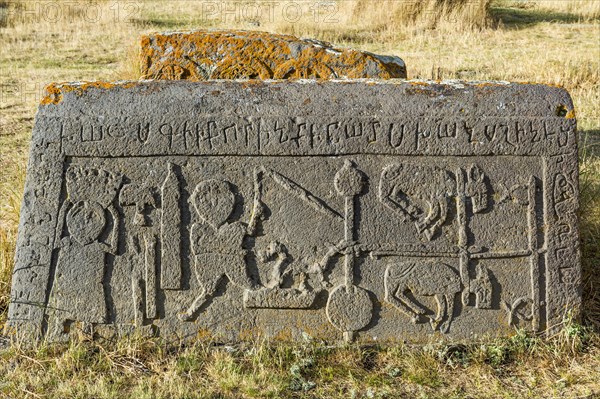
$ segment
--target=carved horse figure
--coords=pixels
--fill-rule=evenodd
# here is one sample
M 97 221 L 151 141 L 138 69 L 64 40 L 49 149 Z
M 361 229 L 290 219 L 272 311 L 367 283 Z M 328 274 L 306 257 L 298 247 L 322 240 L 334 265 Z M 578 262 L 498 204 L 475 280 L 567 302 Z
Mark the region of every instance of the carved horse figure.
M 392 164 L 383 169 L 379 187 L 379 199 L 387 207 L 395 212 L 402 221 L 407 220 L 413 221 L 418 232 L 426 241 L 431 241 L 447 220 L 449 203 L 451 199 L 456 193 L 456 180 L 448 171 L 435 167 L 407 163 L 403 164 Z
M 412 322 L 417 323 L 420 315 L 424 315 L 427 311 L 408 297 L 405 292 L 409 291 L 415 295 L 431 296 L 435 298 L 438 307 L 435 317 L 429 321 L 434 331 L 439 327 L 440 331 L 447 333 L 453 316 L 455 295 L 462 290 L 460 275 L 452 267 L 440 262 L 414 262 L 390 263 L 385 272 L 384 280 L 385 288 L 385 300 L 403 312 L 412 317 Z

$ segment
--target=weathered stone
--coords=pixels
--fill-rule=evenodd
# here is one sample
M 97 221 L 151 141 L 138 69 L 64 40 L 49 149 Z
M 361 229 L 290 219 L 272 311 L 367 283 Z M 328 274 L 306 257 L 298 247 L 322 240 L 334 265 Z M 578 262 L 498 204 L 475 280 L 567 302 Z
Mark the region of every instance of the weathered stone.
M 516 327 L 540 331 L 557 326 L 567 312 L 577 312 L 580 301 L 580 273 L 577 224 L 578 192 L 577 150 L 573 104 L 565 90 L 541 85 L 493 83 L 434 83 L 393 81 L 183 82 L 53 85 L 39 110 L 34 129 L 21 220 L 8 326 L 15 333 L 66 339 L 78 324 L 103 335 L 130 332 L 136 328 L 171 339 L 205 336 L 232 341 L 262 336 L 291 340 L 304 334 L 331 340 L 425 341 L 432 333 L 455 339 L 508 334 Z
M 243 78 L 268 79 L 318 78 L 322 79 L 343 78 L 406 78 L 406 68 L 404 63 L 399 57 L 378 55 L 352 49 L 335 48 L 329 43 L 308 39 L 300 39 L 294 36 L 248 31 L 204 31 L 162 33 L 144 36 L 141 41 L 142 77 L 149 79 L 176 80 L 239 79 Z

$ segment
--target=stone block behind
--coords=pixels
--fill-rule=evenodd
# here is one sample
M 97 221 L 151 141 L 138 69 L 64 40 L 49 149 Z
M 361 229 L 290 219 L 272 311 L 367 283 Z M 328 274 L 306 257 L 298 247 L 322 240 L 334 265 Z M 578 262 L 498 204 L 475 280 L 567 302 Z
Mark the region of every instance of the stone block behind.
M 202 31 L 158 33 L 144 36 L 141 41 L 142 77 L 147 79 L 170 80 L 187 80 L 198 81 L 212 79 L 290 79 L 307 78 L 324 79 L 347 78 L 406 78 L 406 68 L 404 63 L 399 57 L 378 55 L 367 52 L 345 48 L 335 48 L 329 43 L 308 39 L 300 39 L 294 36 L 251 31 Z

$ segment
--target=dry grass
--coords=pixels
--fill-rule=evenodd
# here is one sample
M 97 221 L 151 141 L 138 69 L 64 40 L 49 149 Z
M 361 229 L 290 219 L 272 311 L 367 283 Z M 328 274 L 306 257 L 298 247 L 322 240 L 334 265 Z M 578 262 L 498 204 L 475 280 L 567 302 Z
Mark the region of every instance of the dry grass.
M 0 352 L 0 398 L 76 397 L 197 398 L 279 397 L 386 398 L 466 398 L 593 397 L 600 394 L 600 280 L 596 269 L 600 261 L 600 89 L 600 1 L 489 1 L 485 0 L 408 2 L 381 0 L 348 0 L 331 3 L 309 1 L 279 2 L 271 10 L 249 13 L 247 1 L 210 2 L 149 0 L 145 1 L 81 1 L 77 3 L 0 1 L 0 327 L 5 319 L 29 136 L 39 95 L 44 85 L 52 81 L 137 79 L 137 36 L 150 31 L 206 27 L 228 27 L 294 33 L 381 53 L 398 54 L 407 62 L 410 78 L 533 81 L 564 85 L 575 100 L 581 138 L 581 223 L 584 281 L 584 327 L 568 322 L 560 335 L 547 341 L 518 334 L 513 338 L 468 346 L 446 347 L 437 343 L 416 351 L 408 348 L 327 348 L 313 343 L 295 348 L 278 345 L 251 344 L 233 349 L 200 344 L 189 347 L 173 347 L 157 341 L 128 340 L 110 343 L 75 342 L 67 346 L 43 346 L 32 349 L 14 347 Z M 40 8 L 39 4 L 60 4 L 60 21 Z
M 302 12 L 296 15 L 303 17 L 281 18 L 272 21 L 267 18 L 257 19 L 254 23 L 269 30 L 310 37 L 316 36 L 335 42 L 356 41 L 361 42 L 378 41 L 383 42 L 396 41 L 401 37 L 408 37 L 418 35 L 435 28 L 438 32 L 462 32 L 482 29 L 490 25 L 488 10 L 491 0 L 434 0 L 412 1 L 382 0 L 375 3 L 371 0 L 347 0 L 337 2 L 337 7 L 331 8 L 324 5 L 315 9 L 313 1 L 297 2 L 304 5 Z
M 590 326 L 600 335 L 600 277 L 598 273 L 598 266 L 600 262 L 600 153 L 600 142 L 598 137 L 600 130 L 595 131 L 587 136 L 583 143 L 580 162 L 580 182 L 581 198 L 580 225 L 583 274 L 583 310 L 584 324 Z
M 572 0 L 568 1 L 560 0 L 545 0 L 543 1 L 537 1 L 535 6 L 543 12 L 547 10 L 549 11 L 574 15 L 581 21 L 590 21 L 600 19 L 600 1 L 578 0 Z
M 231 347 L 198 342 L 190 346 L 171 346 L 156 340 L 132 338 L 108 344 L 81 340 L 65 345 L 40 346 L 28 349 L 15 346 L 0 353 L 0 397 L 112 398 L 119 397 L 146 398 L 443 398 L 591 398 L 600 391 L 600 383 L 595 372 L 600 366 L 599 342 L 586 330 L 571 324 L 561 335 L 549 340 L 534 339 L 521 332 L 510 339 L 490 341 L 484 344 L 448 345 L 433 343 L 422 348 L 412 348 L 400 345 L 386 348 L 349 346 L 327 347 L 315 342 L 307 342 L 293 346 L 255 342 Z

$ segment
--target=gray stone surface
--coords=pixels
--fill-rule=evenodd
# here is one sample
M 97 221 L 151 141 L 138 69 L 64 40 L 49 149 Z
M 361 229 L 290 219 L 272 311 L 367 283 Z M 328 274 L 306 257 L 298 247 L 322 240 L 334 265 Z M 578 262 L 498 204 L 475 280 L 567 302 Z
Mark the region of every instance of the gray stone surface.
M 182 81 L 109 84 L 54 85 L 39 110 L 33 134 L 9 313 L 9 332 L 22 336 L 46 336 L 52 340 L 65 339 L 79 328 L 104 336 L 140 331 L 169 339 L 203 337 L 234 341 L 262 336 L 290 341 L 305 334 L 330 340 L 423 342 L 433 334 L 457 340 L 510 333 L 516 327 L 539 331 L 556 327 L 568 311 L 577 313 L 580 302 L 580 272 L 577 223 L 578 189 L 576 126 L 571 98 L 563 89 L 540 85 L 496 83 L 433 83 L 396 81 L 296 82 Z

